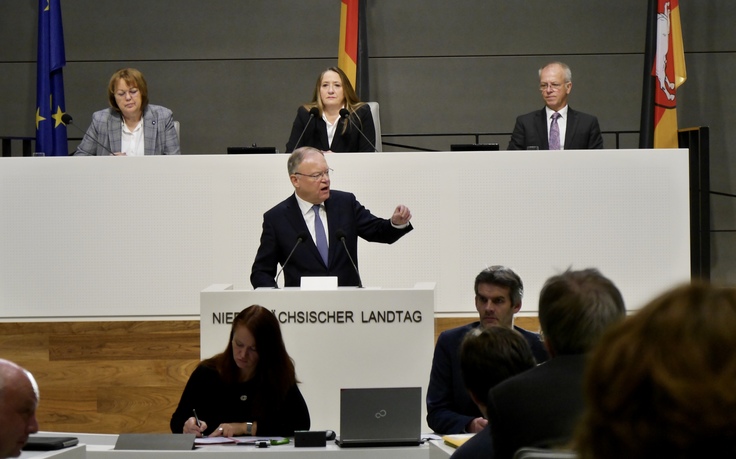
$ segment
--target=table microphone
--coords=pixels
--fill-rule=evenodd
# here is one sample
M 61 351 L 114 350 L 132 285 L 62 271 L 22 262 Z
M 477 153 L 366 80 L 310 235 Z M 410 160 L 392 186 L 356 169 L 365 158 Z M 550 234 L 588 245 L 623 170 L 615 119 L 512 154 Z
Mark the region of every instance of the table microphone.
M 309 236 L 305 233 L 299 233 L 297 236 L 295 245 L 293 247 L 287 258 L 282 265 L 274 280 L 275 284 L 275 288 L 278 288 L 278 279 L 287 264 L 294 253 L 298 245 L 303 242 Z
M 374 152 L 378 152 L 373 142 L 371 142 L 368 138 L 363 132 L 352 120 L 351 114 L 346 108 L 342 108 L 339 113 L 341 118 L 346 119 L 355 127 L 361 135 L 369 144 L 373 148 Z
M 62 116 L 61 121 L 67 126 L 71 125 L 77 130 L 83 134 L 83 138 L 88 137 L 112 155 L 114 154 L 110 149 L 101 143 L 96 139 L 81 130 L 77 125 L 73 124 L 73 117 L 65 112 Z M 87 151 L 81 150 L 82 151 L 89 154 Z
M 350 261 L 355 271 L 358 278 L 358 288 L 363 288 L 361 277 L 358 269 L 347 247 L 345 242 L 346 236 L 345 232 L 341 229 L 338 229 L 335 234 L 336 238 L 341 241 L 346 251 Z
M 314 118 L 319 116 L 320 112 L 318 107 L 312 107 L 309 111 L 309 119 L 304 128 L 293 149 L 295 151 L 298 147 L 299 143 L 302 139 L 302 138 L 310 124 Z

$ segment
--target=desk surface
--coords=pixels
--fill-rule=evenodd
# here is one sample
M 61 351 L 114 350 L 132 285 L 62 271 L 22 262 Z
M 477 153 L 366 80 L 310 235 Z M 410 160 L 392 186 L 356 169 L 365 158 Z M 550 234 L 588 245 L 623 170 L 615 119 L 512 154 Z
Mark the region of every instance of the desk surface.
M 86 459 L 86 445 L 77 445 L 75 446 L 53 451 L 22 451 L 19 459 L 46 459 L 50 458 L 59 459 Z
M 429 459 L 446 459 L 450 457 L 457 449 L 445 444 L 443 440 L 432 440 L 428 442 L 429 446 Z
M 185 457 L 199 458 L 210 457 L 217 459 L 242 459 L 242 454 L 267 454 L 266 459 L 316 459 L 328 456 L 338 459 L 430 459 L 430 447 L 427 441 L 419 446 L 407 447 L 342 448 L 329 441 L 325 447 L 303 448 L 295 448 L 293 441 L 287 445 L 279 445 L 266 448 L 257 448 L 251 445 L 217 445 L 197 446 L 193 451 L 121 451 L 113 449 L 118 435 L 77 433 L 43 432 L 38 435 L 51 436 L 76 436 L 80 441 L 80 445 L 51 452 L 23 452 L 20 459 L 51 459 L 171 459 Z
M 186 457 L 200 458 L 204 456 L 220 459 L 242 459 L 244 453 L 249 454 L 264 454 L 269 459 L 276 459 L 280 458 L 289 459 L 316 459 L 328 456 L 343 459 L 372 459 L 376 458 L 387 459 L 429 459 L 429 444 L 411 447 L 342 448 L 330 442 L 326 447 L 302 448 L 296 448 L 292 444 L 273 446 L 266 448 L 257 448 L 253 446 L 219 445 L 211 445 L 199 447 L 192 451 L 115 451 L 112 446 L 92 445 L 87 447 L 87 459 L 170 459 Z

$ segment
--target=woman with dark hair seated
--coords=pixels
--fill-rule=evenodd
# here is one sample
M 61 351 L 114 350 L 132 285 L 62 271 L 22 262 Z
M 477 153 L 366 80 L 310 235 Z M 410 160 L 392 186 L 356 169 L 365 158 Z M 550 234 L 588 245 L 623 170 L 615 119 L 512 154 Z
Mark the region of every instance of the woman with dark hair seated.
M 239 313 L 233 320 L 229 341 L 225 351 L 201 362 L 192 374 L 185 388 L 178 406 L 171 419 L 170 428 L 173 433 L 193 433 L 198 436 L 241 436 L 245 435 L 272 436 L 293 436 L 296 430 L 309 430 L 310 418 L 306 403 L 297 385 L 294 363 L 286 351 L 278 321 L 272 313 L 262 306 L 252 305 Z M 193 415 L 195 409 L 197 417 Z

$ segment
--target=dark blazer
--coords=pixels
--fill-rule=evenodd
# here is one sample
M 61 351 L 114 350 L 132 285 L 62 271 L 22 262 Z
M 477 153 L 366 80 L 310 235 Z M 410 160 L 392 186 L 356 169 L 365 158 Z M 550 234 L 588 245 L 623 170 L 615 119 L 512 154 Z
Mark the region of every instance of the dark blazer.
M 564 355 L 553 357 L 545 363 L 502 382 L 489 391 L 487 408 L 496 459 L 511 459 L 516 451 L 523 447 L 548 447 L 566 444 L 572 437 L 574 429 L 584 407 L 582 384 L 587 355 L 580 355 Z
M 452 459 L 488 459 L 490 454 L 492 453 L 492 439 L 490 431 L 490 425 L 487 425 L 484 429 L 476 434 L 457 449 L 450 457 Z
M 367 104 L 359 107 L 351 116 L 352 123 L 346 119 L 338 122 L 332 144 L 328 143 L 327 129 L 325 121 L 320 117 L 314 117 L 308 127 L 309 117 L 309 111 L 301 105 L 298 110 L 297 115 L 294 121 L 291 134 L 286 146 L 286 152 L 289 153 L 296 149 L 296 143 L 304 130 L 304 133 L 298 146 L 310 146 L 323 151 L 331 150 L 333 152 L 375 152 L 375 128 L 370 108 Z M 361 129 L 363 133 L 370 141 L 366 140 L 356 127 Z M 343 133 L 343 124 L 347 122 L 347 130 Z
M 566 133 L 564 150 L 589 149 L 603 149 L 603 142 L 597 117 L 576 111 L 568 107 Z M 525 150 L 529 146 L 537 146 L 541 150 L 549 150 L 546 110 L 543 109 L 517 117 L 515 126 L 507 150 Z
M 353 194 L 331 189 L 329 198 L 324 202 L 327 218 L 329 237 L 328 268 L 324 263 L 309 232 L 294 194 L 264 214 L 260 245 L 253 264 L 250 279 L 253 287 L 272 287 L 276 285 L 274 278 L 277 272 L 277 264 L 283 264 L 296 243 L 299 233 L 306 235 L 305 241 L 297 246 L 292 257 L 284 269 L 284 285 L 288 287 L 300 286 L 301 276 L 338 276 L 338 286 L 359 286 L 358 277 L 341 241 L 337 239 L 336 233 L 340 228 L 345 234 L 345 243 L 354 261 L 358 265 L 357 238 L 360 237 L 370 242 L 378 242 L 392 244 L 414 228 L 410 225 L 402 229 L 394 228 L 389 220 L 376 217 L 360 204 Z
M 481 412 L 472 400 L 465 387 L 461 371 L 459 354 L 462 340 L 469 331 L 479 326 L 478 321 L 442 332 L 438 338 L 435 348 L 426 399 L 427 407 L 427 424 L 435 432 L 442 434 L 452 434 L 463 433 L 467 424 L 473 419 L 481 416 Z M 530 345 L 533 354 L 538 363 L 548 360 L 548 355 L 538 335 L 518 327 L 513 328 L 521 333 Z
M 188 380 L 180 399 L 178 406 L 172 415 L 170 426 L 172 433 L 182 433 L 184 424 L 193 415 L 193 409 L 197 410 L 198 418 L 207 423 L 207 428 L 203 434 L 209 435 L 222 423 L 257 422 L 257 434 L 264 436 L 293 436 L 296 430 L 309 430 L 311 423 L 308 407 L 297 385 L 293 385 L 288 391 L 283 401 L 274 400 L 265 386 L 256 378 L 246 382 L 228 383 L 224 380 L 217 370 L 201 362 L 195 369 Z M 269 397 L 268 408 L 265 412 L 258 415 L 254 402 L 260 397 Z
M 144 145 L 145 155 L 180 155 L 179 139 L 175 128 L 172 111 L 162 106 L 148 104 L 144 110 L 142 118 L 144 133 Z M 109 151 L 105 150 L 100 144 L 104 145 L 112 152 L 121 152 L 122 139 L 122 115 L 111 107 L 94 113 L 92 122 L 74 154 L 76 156 L 101 155 L 110 155 Z

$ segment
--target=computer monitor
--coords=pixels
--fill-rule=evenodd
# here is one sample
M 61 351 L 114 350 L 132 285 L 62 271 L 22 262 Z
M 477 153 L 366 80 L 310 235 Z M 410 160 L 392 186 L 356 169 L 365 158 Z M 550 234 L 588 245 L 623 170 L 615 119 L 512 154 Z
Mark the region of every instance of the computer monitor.
M 227 147 L 227 154 L 266 154 L 277 153 L 276 147 L 261 147 L 253 146 L 251 147 Z
M 452 144 L 450 147 L 450 151 L 499 151 L 499 143 L 480 143 L 478 144 Z

